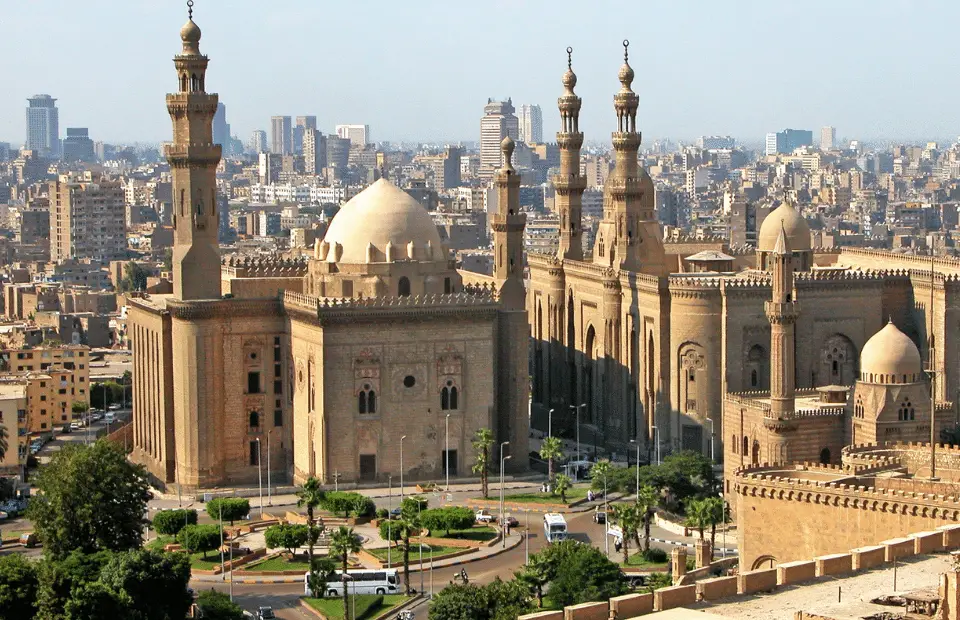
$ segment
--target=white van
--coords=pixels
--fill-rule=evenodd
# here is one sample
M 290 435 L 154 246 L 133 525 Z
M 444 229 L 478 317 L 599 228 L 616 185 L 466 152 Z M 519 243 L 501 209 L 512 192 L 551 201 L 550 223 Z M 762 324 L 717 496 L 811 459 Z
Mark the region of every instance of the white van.
M 105 414 L 104 421 L 107 425 L 112 424 L 115 422 L 115 414 L 111 412 L 109 412 Z
M 549 513 L 544 515 L 544 530 L 546 539 L 548 543 L 558 542 L 567 538 L 567 524 L 562 514 L 554 513 Z

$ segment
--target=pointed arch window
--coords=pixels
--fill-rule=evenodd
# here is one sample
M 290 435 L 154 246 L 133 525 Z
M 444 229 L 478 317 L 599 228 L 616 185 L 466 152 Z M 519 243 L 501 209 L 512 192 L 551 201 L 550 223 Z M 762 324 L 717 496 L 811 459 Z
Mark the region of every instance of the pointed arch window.
M 598 251 L 599 257 L 603 258 L 605 255 L 605 246 L 603 238 L 601 237 L 598 241 Z
M 250 411 L 248 418 L 248 424 L 250 429 L 258 429 L 260 425 L 259 422 L 259 411 Z
M 898 410 L 898 420 L 903 421 L 910 421 L 915 420 L 915 409 L 909 399 L 905 399 Z
M 452 380 L 448 380 L 441 391 L 441 409 L 445 411 L 459 409 L 459 390 Z
M 357 397 L 358 401 L 358 414 L 372 415 L 377 413 L 377 401 L 376 392 L 370 384 L 364 384 Z
M 399 279 L 398 286 L 398 296 L 403 297 L 410 296 L 411 292 L 411 287 L 409 278 L 405 276 Z

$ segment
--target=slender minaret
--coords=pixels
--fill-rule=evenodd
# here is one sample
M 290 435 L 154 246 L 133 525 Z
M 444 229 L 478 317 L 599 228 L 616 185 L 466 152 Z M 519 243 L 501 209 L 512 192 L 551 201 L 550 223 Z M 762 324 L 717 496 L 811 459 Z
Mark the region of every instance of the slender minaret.
M 519 198 L 520 176 L 512 165 L 512 157 L 515 147 L 514 141 L 508 136 L 501 143 L 504 165 L 496 171 L 495 182 L 498 194 L 499 211 L 493 216 L 491 226 L 493 231 L 495 256 L 494 275 L 501 305 L 509 309 L 520 310 L 525 308 L 525 288 L 523 278 L 523 235 L 527 216 L 519 212 Z
M 564 259 L 583 260 L 581 229 L 582 195 L 586 186 L 585 179 L 580 173 L 580 153 L 583 142 L 583 133 L 579 131 L 579 114 L 582 100 L 573 92 L 578 79 L 572 69 L 572 47 L 567 47 L 568 69 L 561 80 L 566 92 L 557 100 L 561 118 L 561 131 L 556 134 L 560 153 L 560 173 L 553 178 L 556 194 L 556 204 L 560 217 L 560 235 L 558 253 L 558 258 Z
M 218 95 L 205 93 L 205 75 L 209 59 L 199 51 L 201 31 L 192 18 L 194 0 L 188 0 L 189 20 L 181 29 L 182 51 L 174 59 L 180 90 L 166 96 L 167 107 L 173 124 L 173 141 L 165 146 L 165 154 L 172 170 L 172 188 L 174 208 L 174 245 L 173 250 L 174 296 L 182 300 L 220 299 L 221 295 L 216 188 L 216 169 L 221 158 L 221 146 L 213 143 L 213 119 L 218 105 Z
M 635 129 L 639 98 L 631 88 L 635 73 L 628 61 L 629 41 L 624 40 L 624 63 L 619 72 L 620 89 L 613 99 L 618 121 L 618 130 L 611 135 L 615 153 L 615 167 L 605 183 L 604 215 L 599 227 L 594 249 L 594 262 L 617 268 L 663 276 L 665 262 L 661 231 L 656 217 L 652 183 L 644 183 L 638 164 L 638 154 L 642 135 Z
M 794 294 L 794 274 L 793 257 L 783 226 L 782 227 L 772 254 L 773 269 L 772 278 L 772 299 L 765 304 L 766 314 L 771 326 L 771 407 L 773 415 L 777 418 L 787 417 L 795 411 L 795 324 L 800 309 Z

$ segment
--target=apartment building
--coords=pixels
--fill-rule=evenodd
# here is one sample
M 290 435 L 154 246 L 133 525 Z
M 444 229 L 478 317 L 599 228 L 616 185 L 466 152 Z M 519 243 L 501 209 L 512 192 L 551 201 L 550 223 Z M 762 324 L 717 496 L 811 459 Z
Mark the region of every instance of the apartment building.
M 50 249 L 51 261 L 57 263 L 71 259 L 86 259 L 109 260 L 124 257 L 127 248 L 126 231 L 125 187 L 120 182 L 103 178 L 95 180 L 89 171 L 79 175 L 62 175 L 49 185 L 50 207 Z
M 77 401 L 89 404 L 90 398 L 89 370 L 90 348 L 82 345 L 66 345 L 55 347 L 43 347 L 0 350 L 0 369 L 7 371 L 9 377 L 22 380 L 26 385 L 27 409 L 27 428 L 30 433 L 47 432 L 72 420 L 72 404 Z
M 15 473 L 21 461 L 26 456 L 28 443 L 27 418 L 27 386 L 25 381 L 18 379 L 11 379 L 5 378 L 0 380 L 0 425 L 7 430 L 7 450 L 0 462 L 0 472 L 7 473 Z

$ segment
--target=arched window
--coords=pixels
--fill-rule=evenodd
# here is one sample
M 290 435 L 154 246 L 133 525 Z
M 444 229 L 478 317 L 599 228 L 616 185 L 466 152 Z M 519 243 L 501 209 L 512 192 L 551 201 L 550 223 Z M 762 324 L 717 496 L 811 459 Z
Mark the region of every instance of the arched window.
M 598 253 L 601 258 L 604 257 L 605 253 L 605 245 L 603 240 L 602 237 L 598 240 Z
M 758 385 L 758 375 L 756 370 L 752 370 L 751 373 L 751 387 L 757 387 Z
M 441 410 L 458 410 L 458 390 L 452 380 L 448 380 L 441 391 Z
M 398 296 L 403 297 L 409 296 L 411 292 L 410 280 L 406 276 L 399 278 L 398 287 Z
M 748 456 L 749 454 L 749 443 L 748 438 L 749 437 L 745 436 L 742 439 L 742 455 L 744 456 Z
M 459 406 L 458 405 L 458 390 L 456 386 L 452 386 L 450 389 L 450 406 L 451 410 L 458 410 Z
M 200 92 L 199 80 L 196 74 L 192 74 L 191 81 L 191 92 Z
M 251 411 L 249 414 L 249 426 L 252 430 L 252 428 L 259 428 L 259 413 L 256 411 Z
M 377 408 L 376 395 L 375 391 L 370 384 L 364 384 L 363 389 L 359 392 L 357 397 L 358 401 L 358 413 L 363 414 L 377 414 Z
M 182 92 L 186 92 L 187 88 L 187 78 L 186 74 L 182 74 L 180 78 L 180 91 Z
M 752 465 L 760 465 L 760 446 L 759 441 L 755 440 L 752 447 Z
M 829 464 L 831 455 L 829 448 L 823 448 L 820 453 L 820 464 Z
M 733 434 L 731 439 L 731 443 L 732 449 L 734 454 L 738 454 L 739 443 L 735 434 Z

